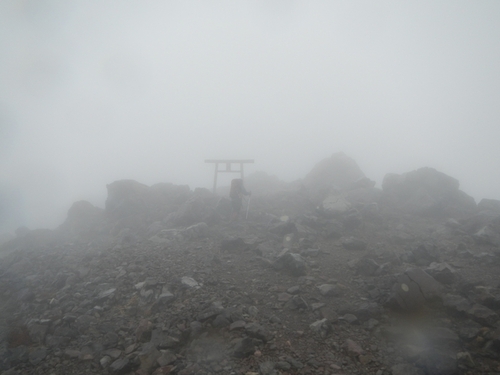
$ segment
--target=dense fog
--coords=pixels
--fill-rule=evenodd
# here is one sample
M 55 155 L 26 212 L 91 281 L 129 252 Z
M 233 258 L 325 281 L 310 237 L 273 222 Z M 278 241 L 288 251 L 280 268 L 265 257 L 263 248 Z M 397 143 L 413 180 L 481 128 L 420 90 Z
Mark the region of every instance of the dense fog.
M 355 159 L 365 174 L 379 184 L 386 173 L 402 173 L 428 165 L 461 181 L 461 189 L 476 199 L 489 198 L 500 199 L 500 109 L 500 23 L 500 1 L 351 1 L 347 2 L 311 1 L 184 2 L 94 1 L 3 1 L 0 7 L 0 232 L 21 226 L 53 228 L 61 223 L 73 201 L 84 199 L 102 208 L 108 183 L 127 177 L 148 184 L 167 182 L 211 188 L 214 166 L 203 163 L 206 158 L 250 158 L 256 161 L 246 172 L 264 171 L 288 182 L 304 177 L 318 161 L 340 151 Z

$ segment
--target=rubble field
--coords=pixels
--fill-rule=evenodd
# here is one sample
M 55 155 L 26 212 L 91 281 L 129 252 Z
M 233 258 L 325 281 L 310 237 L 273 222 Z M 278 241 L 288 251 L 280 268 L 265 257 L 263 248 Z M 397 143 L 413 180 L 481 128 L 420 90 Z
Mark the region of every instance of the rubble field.
M 84 201 L 74 202 L 63 225 L 54 230 L 18 228 L 14 238 L 0 246 L 0 374 L 180 374 L 288 375 L 295 374 L 368 374 L 375 375 L 500 374 L 500 201 L 484 199 L 478 203 L 459 189 L 459 181 L 429 167 L 399 175 L 387 174 L 380 189 L 362 173 L 355 161 L 340 152 L 318 163 L 303 180 L 286 184 L 264 174 L 244 181 L 252 194 L 247 217 L 246 204 L 238 220 L 231 220 L 230 200 L 205 190 L 170 184 L 144 185 L 131 179 L 109 183 L 105 210 Z

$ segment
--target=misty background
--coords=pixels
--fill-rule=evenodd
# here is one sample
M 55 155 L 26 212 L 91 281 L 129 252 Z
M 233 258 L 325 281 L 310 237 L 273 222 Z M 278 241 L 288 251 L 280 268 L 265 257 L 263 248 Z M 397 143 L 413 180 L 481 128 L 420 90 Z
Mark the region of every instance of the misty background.
M 340 150 L 356 160 L 367 176 L 380 184 L 385 173 L 404 173 L 427 165 L 458 179 L 462 190 L 476 198 L 500 198 L 500 1 L 288 1 L 74 1 L 2 0 L 0 10 L 0 232 L 21 226 L 53 228 L 62 223 L 72 202 L 83 199 L 103 208 L 107 184 L 126 177 L 149 185 L 162 181 L 211 188 L 213 180 L 213 165 L 203 163 L 206 158 L 252 158 L 257 163 L 246 166 L 246 173 L 262 170 L 287 182 L 301 178 L 320 160 Z

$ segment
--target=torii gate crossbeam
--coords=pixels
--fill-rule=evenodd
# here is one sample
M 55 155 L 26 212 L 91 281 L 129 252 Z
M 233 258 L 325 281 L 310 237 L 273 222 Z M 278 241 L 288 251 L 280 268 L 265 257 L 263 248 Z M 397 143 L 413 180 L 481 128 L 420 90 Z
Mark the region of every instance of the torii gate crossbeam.
M 214 182 L 213 187 L 213 193 L 216 194 L 217 181 L 218 173 L 240 173 L 241 179 L 244 179 L 244 164 L 254 163 L 254 159 L 207 159 L 204 163 L 211 163 L 215 164 Z M 232 169 L 232 164 L 239 164 L 239 170 Z M 219 170 L 219 164 L 225 164 L 225 169 Z

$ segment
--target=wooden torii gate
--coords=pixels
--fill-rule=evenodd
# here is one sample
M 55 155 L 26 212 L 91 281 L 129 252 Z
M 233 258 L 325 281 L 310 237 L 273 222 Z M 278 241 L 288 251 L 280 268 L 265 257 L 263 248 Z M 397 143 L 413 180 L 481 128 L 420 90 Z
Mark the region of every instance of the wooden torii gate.
M 216 194 L 217 181 L 218 173 L 240 173 L 241 179 L 244 179 L 244 164 L 250 163 L 254 163 L 254 159 L 207 159 L 204 163 L 211 163 L 215 164 L 214 182 L 213 187 L 213 193 Z M 232 164 L 239 164 L 239 170 L 232 169 Z M 225 169 L 219 170 L 219 164 L 225 164 Z

